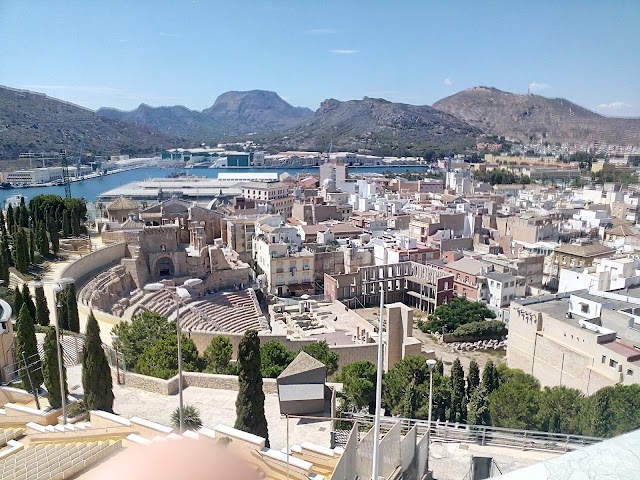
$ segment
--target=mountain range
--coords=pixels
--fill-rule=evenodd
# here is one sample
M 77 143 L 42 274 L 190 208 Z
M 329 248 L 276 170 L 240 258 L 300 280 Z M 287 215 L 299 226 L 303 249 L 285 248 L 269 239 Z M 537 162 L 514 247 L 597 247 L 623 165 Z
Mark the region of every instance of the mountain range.
M 510 93 L 487 87 L 474 87 L 436 102 L 433 107 L 412 105 L 365 97 L 361 100 L 340 101 L 333 99 L 324 100 L 317 111 L 292 106 L 274 92 L 258 90 L 243 92 L 232 91 L 220 95 L 211 107 L 199 111 L 180 106 L 153 107 L 143 104 L 131 112 L 106 107 L 95 111 L 37 93 L 0 86 L 0 158 L 11 159 L 23 152 L 53 151 L 63 148 L 99 153 L 149 154 L 175 146 L 192 146 L 229 139 L 254 139 L 265 142 L 273 149 L 308 149 L 325 151 L 331 144 L 335 150 L 356 150 L 387 155 L 423 155 L 427 149 L 460 151 L 472 146 L 480 133 L 499 135 L 511 140 L 586 143 L 640 144 L 640 119 L 605 117 L 566 100 Z
M 589 143 L 594 142 L 625 145 L 640 145 L 640 118 L 624 118 L 608 117 L 601 115 L 561 98 L 549 98 L 531 94 L 519 95 L 488 87 L 475 87 L 460 92 L 434 103 L 433 107 L 455 116 L 487 133 L 495 134 L 524 142 L 540 141 L 578 143 Z
M 80 150 L 95 153 L 151 154 L 186 140 L 165 134 L 146 125 L 132 125 L 126 122 L 108 119 L 91 110 L 41 94 L 4 87 L 0 87 L 0 159 L 15 160 L 21 152 L 53 152 L 63 149 L 76 153 Z
M 108 118 L 151 127 L 170 135 L 174 135 L 204 142 L 209 142 L 213 139 L 221 139 L 225 137 L 239 137 L 249 135 L 274 133 L 285 130 L 313 115 L 313 111 L 307 108 L 293 107 L 274 92 L 258 90 L 244 92 L 232 91 L 224 93 L 217 98 L 212 106 L 201 111 L 190 110 L 183 106 L 161 107 L 153 107 L 143 104 L 131 111 L 125 111 L 109 108 L 102 108 L 97 111 L 98 115 Z

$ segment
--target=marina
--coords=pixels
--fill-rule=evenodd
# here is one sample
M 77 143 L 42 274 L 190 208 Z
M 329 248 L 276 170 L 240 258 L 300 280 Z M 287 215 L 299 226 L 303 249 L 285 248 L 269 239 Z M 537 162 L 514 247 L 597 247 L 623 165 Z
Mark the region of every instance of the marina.
M 185 172 L 187 170 L 181 170 L 145 167 L 132 169 L 78 180 L 71 183 L 71 193 L 73 197 L 84 198 L 89 202 L 93 202 L 104 192 L 108 192 L 132 182 L 137 182 L 152 179 L 166 179 L 169 175 L 174 176 Z M 48 194 L 64 196 L 65 190 L 63 185 L 23 187 L 0 190 L 0 205 L 4 206 L 7 198 L 17 195 L 24 195 L 27 202 L 37 195 Z M 415 172 L 424 171 L 425 166 L 395 166 L 387 165 L 376 167 L 350 167 L 350 174 L 379 174 L 390 170 L 400 173 L 406 171 Z M 197 169 L 197 176 L 215 180 L 222 174 L 222 177 L 231 178 L 245 173 L 254 172 L 252 168 L 216 169 Z M 289 172 L 285 169 L 279 168 L 263 168 L 259 171 L 264 174 L 273 173 L 279 174 L 288 173 L 295 175 L 316 174 L 320 171 L 318 167 L 309 167 L 304 169 L 294 169 Z M 229 188 L 229 183 L 225 180 L 225 186 Z

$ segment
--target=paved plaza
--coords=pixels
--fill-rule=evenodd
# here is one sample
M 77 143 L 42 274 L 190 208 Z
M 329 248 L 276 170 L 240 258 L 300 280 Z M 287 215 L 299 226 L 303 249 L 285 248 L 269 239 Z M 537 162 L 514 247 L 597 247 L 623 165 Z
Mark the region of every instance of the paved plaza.
M 167 396 L 138 389 L 114 384 L 113 389 L 115 398 L 114 412 L 127 418 L 135 416 L 166 425 L 171 425 L 171 413 L 178 407 L 178 395 Z M 233 427 L 236 416 L 235 403 L 237 395 L 236 391 L 210 389 L 195 387 L 189 387 L 184 390 L 184 403 L 199 408 L 203 426 L 210 428 L 222 424 Z M 290 444 L 299 444 L 306 441 L 329 448 L 331 424 L 327 419 L 321 421 L 300 419 L 289 419 Z M 286 446 L 286 419 L 280 416 L 277 394 L 268 394 L 265 399 L 265 409 L 269 431 L 271 447 L 280 450 Z M 70 395 L 82 395 L 81 365 L 69 367 L 67 374 Z

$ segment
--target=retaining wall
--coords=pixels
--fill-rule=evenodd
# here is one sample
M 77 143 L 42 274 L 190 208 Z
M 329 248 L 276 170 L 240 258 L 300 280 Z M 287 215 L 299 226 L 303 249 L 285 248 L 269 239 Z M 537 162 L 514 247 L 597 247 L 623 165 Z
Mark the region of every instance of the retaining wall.
M 78 259 L 69 265 L 61 272 L 60 277 L 69 277 L 79 281 L 86 278 L 90 274 L 99 270 L 103 270 L 108 266 L 125 257 L 126 253 L 126 243 L 119 243 L 98 250 L 88 254 Z M 77 282 L 76 287 L 78 292 L 80 286 Z

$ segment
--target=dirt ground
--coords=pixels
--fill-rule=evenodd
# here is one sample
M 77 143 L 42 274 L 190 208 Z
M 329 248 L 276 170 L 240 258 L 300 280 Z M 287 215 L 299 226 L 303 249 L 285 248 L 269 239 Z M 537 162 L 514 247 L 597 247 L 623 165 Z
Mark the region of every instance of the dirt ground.
M 451 347 L 446 344 L 438 343 L 434 336 L 421 332 L 417 327 L 417 321 L 425 315 L 424 313 L 414 309 L 414 323 L 413 336 L 422 342 L 423 351 L 435 350 L 436 357 L 442 360 L 445 366 L 445 372 L 457 357 L 459 358 L 465 371 L 469 368 L 470 363 L 474 358 L 481 370 L 490 359 L 496 364 L 505 362 L 506 354 L 505 350 L 491 351 L 454 351 Z M 379 309 L 376 308 L 355 309 L 356 313 L 377 326 Z

